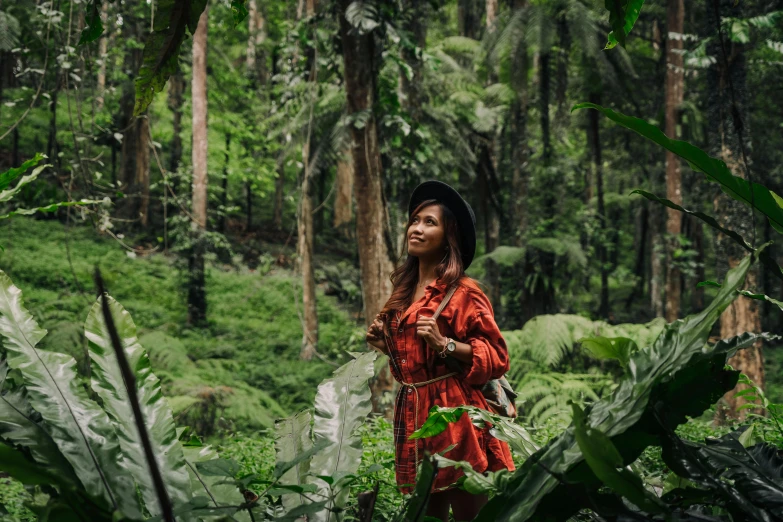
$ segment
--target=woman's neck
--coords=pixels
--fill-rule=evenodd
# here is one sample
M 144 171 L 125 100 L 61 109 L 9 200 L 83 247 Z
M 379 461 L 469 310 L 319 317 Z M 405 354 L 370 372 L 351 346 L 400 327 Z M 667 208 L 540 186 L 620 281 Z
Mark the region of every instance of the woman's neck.
M 435 280 L 437 276 L 436 273 L 437 261 L 423 259 L 419 257 L 418 276 L 418 284 L 422 286 Z

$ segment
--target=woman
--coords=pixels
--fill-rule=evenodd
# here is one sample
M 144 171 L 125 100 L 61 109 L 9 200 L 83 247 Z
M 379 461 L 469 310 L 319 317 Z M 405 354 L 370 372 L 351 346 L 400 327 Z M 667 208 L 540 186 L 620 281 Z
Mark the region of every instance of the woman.
M 441 434 L 421 441 L 409 440 L 410 434 L 423 424 L 432 406 L 452 407 L 466 405 L 489 409 L 480 389 L 489 379 L 498 378 L 508 370 L 508 351 L 495 321 L 490 302 L 474 281 L 464 275 L 475 254 L 475 219 L 472 209 L 454 189 L 442 182 L 428 181 L 414 189 L 409 205 L 409 219 L 407 233 L 407 260 L 391 275 L 394 288 L 390 298 L 367 332 L 367 342 L 389 356 L 392 374 L 401 385 L 396 401 L 394 427 L 396 479 L 402 493 L 410 493 L 415 483 L 418 464 L 425 453 L 441 453 L 452 460 L 469 462 L 477 472 L 514 468 L 508 445 L 491 436 L 487 428 L 481 430 L 473 426 L 467 414 Z M 436 478 L 427 515 L 447 521 L 450 506 L 457 521 L 472 520 L 488 499 L 482 495 L 471 495 L 457 489 L 454 484 L 464 473 L 456 468 L 441 468 Z M 436 321 L 432 318 L 449 290 L 455 287 L 454 293 Z M 459 361 L 460 365 L 446 364 L 448 358 Z

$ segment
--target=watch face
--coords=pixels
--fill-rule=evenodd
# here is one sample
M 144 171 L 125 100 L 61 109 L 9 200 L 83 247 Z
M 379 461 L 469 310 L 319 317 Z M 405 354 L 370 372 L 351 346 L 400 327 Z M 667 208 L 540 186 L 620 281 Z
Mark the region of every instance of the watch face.
M 456 349 L 456 344 L 452 341 L 451 341 L 447 343 L 446 347 L 447 351 L 452 352 L 454 352 Z

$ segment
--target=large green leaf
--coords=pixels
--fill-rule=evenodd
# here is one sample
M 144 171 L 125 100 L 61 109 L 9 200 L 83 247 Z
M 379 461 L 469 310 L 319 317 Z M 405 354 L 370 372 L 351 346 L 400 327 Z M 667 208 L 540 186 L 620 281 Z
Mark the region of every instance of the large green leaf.
M 340 481 L 345 476 L 356 473 L 361 462 L 362 450 L 361 436 L 355 430 L 361 426 L 371 410 L 371 393 L 367 382 L 374 376 L 374 361 L 378 352 L 370 351 L 358 356 L 335 371 L 333 377 L 324 380 L 318 387 L 314 403 L 314 442 L 328 441 L 330 445 L 325 449 L 314 455 L 310 463 L 310 472 L 313 482 L 324 495 L 333 494 L 333 504 L 328 508 L 344 508 L 348 498 L 348 488 Z M 332 518 L 331 511 L 322 512 L 313 516 L 311 520 L 328 520 Z M 331 476 L 334 481 L 331 487 L 317 476 Z
M 36 180 L 43 170 L 52 165 L 46 164 L 37 167 L 28 175 L 21 178 L 13 188 L 8 188 L 0 192 L 0 203 L 5 203 L 11 200 L 24 186 Z M 7 179 L 15 179 L 15 177 L 9 176 L 10 170 L 4 174 L 4 176 L 9 175 Z M 23 165 L 20 169 L 24 167 Z
M 26 161 L 20 167 L 13 167 L 0 175 L 0 190 L 4 190 L 8 188 L 12 182 L 20 176 L 30 168 L 36 165 L 46 157 L 42 154 L 36 153 L 34 157 Z
M 79 200 L 77 201 L 71 201 L 54 203 L 46 206 L 27 209 L 17 209 L 6 214 L 0 215 L 0 220 L 19 215 L 32 215 L 39 212 L 47 213 L 56 211 L 61 208 L 90 205 L 102 204 L 102 201 L 96 200 Z
M 156 459 L 169 496 L 174 506 L 189 502 L 192 495 L 191 486 L 184 455 L 177 437 L 172 411 L 162 393 L 159 380 L 152 372 L 148 356 L 136 337 L 136 327 L 129 313 L 115 300 L 108 297 L 109 307 L 125 354 L 136 379 L 136 392 Z M 99 299 L 91 309 L 84 325 L 92 367 L 91 387 L 103 402 L 104 408 L 111 418 L 128 468 L 140 489 L 147 509 L 153 515 L 160 513 L 160 505 L 135 421 L 128 394 L 101 308 L 101 303 Z
M 243 497 L 233 482 L 227 482 L 224 477 L 201 474 L 195 464 L 201 462 L 211 461 L 219 458 L 218 453 L 209 445 L 185 445 L 183 449 L 191 482 L 191 486 L 194 496 L 207 497 L 209 507 L 220 508 L 230 506 L 238 506 L 244 503 Z M 246 512 L 241 512 L 234 515 L 234 519 L 245 522 L 250 520 Z
M 156 92 L 161 92 L 170 76 L 176 71 L 181 44 L 185 38 L 186 29 L 194 35 L 200 17 L 207 5 L 207 0 L 160 0 L 157 4 L 157 9 L 152 33 L 147 37 L 143 53 L 142 63 L 135 81 L 136 95 L 134 115 L 138 116 L 146 110 Z
M 655 496 L 646 490 L 641 478 L 630 470 L 624 467 L 622 457 L 612 442 L 607 436 L 596 429 L 586 426 L 586 415 L 579 406 L 572 403 L 575 438 L 579 448 L 591 470 L 605 485 L 634 504 L 641 509 L 657 514 L 665 513 L 666 509 Z
M 496 438 L 508 443 L 514 452 L 521 456 L 528 457 L 539 449 L 525 428 L 513 420 L 493 413 L 487 410 L 473 406 L 463 406 L 447 408 L 435 406 L 430 410 L 427 420 L 418 430 L 411 434 L 410 439 L 421 439 L 431 437 L 442 433 L 450 423 L 457 422 L 465 412 L 470 416 L 471 421 L 477 428 L 483 428 L 487 425 L 491 425 L 490 434 Z
M 770 223 L 779 233 L 783 234 L 783 208 L 775 199 L 780 197 L 773 194 L 769 189 L 755 182 L 751 185 L 746 179 L 733 175 L 725 163 L 719 159 L 711 157 L 704 151 L 685 141 L 675 140 L 669 138 L 657 127 L 642 119 L 628 116 L 604 107 L 590 103 L 581 103 L 574 106 L 573 110 L 591 108 L 601 112 L 613 121 L 660 145 L 671 152 L 686 160 L 694 170 L 704 173 L 711 180 L 720 184 L 723 191 L 731 197 L 749 206 L 753 205 L 755 209 L 767 216 Z
M 309 410 L 305 410 L 275 424 L 275 438 L 276 459 L 278 466 L 275 474 L 283 485 L 303 485 L 309 469 L 310 461 L 306 458 L 302 458 L 313 446 L 311 435 L 311 425 L 312 417 Z M 282 497 L 283 505 L 287 512 L 299 505 L 306 503 L 304 497 L 300 495 L 286 495 Z M 280 466 L 283 462 L 287 464 L 285 472 Z
M 105 501 L 107 505 L 119 510 L 128 518 L 136 520 L 142 517 L 134 483 L 125 466 L 125 462 L 109 417 L 96 403 L 89 399 L 74 369 L 77 362 L 70 355 L 40 350 L 35 347 L 46 334 L 23 305 L 22 294 L 5 273 L 0 271 L 0 330 L 9 366 L 22 373 L 31 406 L 43 417 L 46 429 L 74 470 L 89 494 Z
M 623 337 L 615 337 L 611 338 L 599 336 L 580 339 L 581 345 L 594 357 L 601 359 L 614 359 L 620 362 L 623 367 L 627 367 L 631 356 L 638 348 L 635 342 L 631 339 Z
M 613 49 L 619 42 L 624 48 L 626 37 L 629 34 L 638 18 L 645 0 L 605 0 L 605 6 L 610 14 L 610 23 L 612 30 L 609 34 L 605 50 Z
M 663 442 L 663 460 L 678 475 L 712 491 L 726 506 L 729 512 L 738 520 L 783 521 L 783 458 L 778 454 L 780 449 L 765 443 L 761 443 L 749 448 L 744 448 L 737 433 L 731 433 L 714 442 L 702 444 L 681 440 L 672 433 Z
M 59 478 L 61 483 L 72 483 L 74 490 L 82 487 L 71 466 L 62 455 L 53 440 L 40 424 L 35 422 L 32 417 L 35 413 L 29 403 L 26 390 L 23 386 L 12 390 L 4 390 L 8 369 L 6 361 L 0 359 L 0 438 L 10 444 L 27 448 L 38 465 L 47 470 L 50 474 Z
M 423 458 L 418 475 L 418 479 L 413 493 L 408 502 L 404 515 L 403 522 L 421 522 L 426 518 L 426 513 L 432 490 L 432 486 L 437 476 L 438 468 L 438 461 L 433 457 Z
M 622 458 L 622 465 L 627 465 L 635 460 L 648 445 L 659 443 L 651 406 L 660 401 L 668 405 L 671 427 L 684 422 L 687 416 L 697 416 L 712 402 L 736 383 L 738 373 L 723 369 L 729 353 L 744 345 L 744 340 L 721 343 L 709 349 L 705 348 L 710 331 L 720 315 L 737 296 L 736 291 L 743 283 L 752 261 L 748 256 L 727 273 L 726 281 L 713 301 L 703 311 L 668 325 L 652 345 L 637 352 L 631 357 L 626 374 L 612 394 L 594 404 L 587 415 L 586 426 L 601 432 L 610 438 Z M 595 490 L 602 484 L 587 465 L 577 443 L 573 425 L 566 431 L 524 462 L 514 474 L 503 491 L 499 492 L 482 510 L 477 520 L 486 521 L 566 520 L 584 506 L 572 498 L 567 485 L 579 482 Z

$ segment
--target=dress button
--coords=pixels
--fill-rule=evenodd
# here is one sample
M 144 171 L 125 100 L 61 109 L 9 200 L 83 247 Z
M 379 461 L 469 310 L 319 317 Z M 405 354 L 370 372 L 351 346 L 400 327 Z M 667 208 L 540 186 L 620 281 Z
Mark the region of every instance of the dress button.
M 401 326 L 398 331 L 400 333 L 404 332 L 403 331 L 403 327 Z
M 406 359 L 402 359 L 401 361 L 404 365 L 406 363 Z
M 412 389 L 410 388 L 408 388 L 408 393 L 412 393 Z

